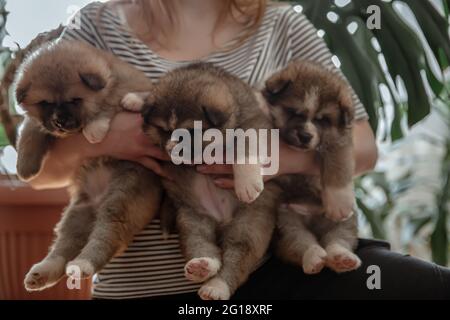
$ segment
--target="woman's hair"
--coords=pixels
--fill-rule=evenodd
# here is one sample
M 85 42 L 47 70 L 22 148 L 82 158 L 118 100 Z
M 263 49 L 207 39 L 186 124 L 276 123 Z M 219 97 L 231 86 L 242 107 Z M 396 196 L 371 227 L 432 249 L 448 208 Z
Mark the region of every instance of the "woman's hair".
M 178 21 L 174 7 L 174 0 L 111 0 L 103 6 L 99 12 L 99 18 L 105 7 L 116 4 L 132 4 L 139 5 L 145 22 L 147 27 L 146 31 L 136 35 L 136 36 L 156 41 L 159 45 L 163 46 L 167 45 L 169 41 L 168 37 L 170 33 L 176 29 Z M 254 33 L 258 28 L 263 18 L 267 6 L 268 0 L 221 0 L 223 3 L 223 9 L 216 24 L 216 31 L 226 19 L 230 16 L 238 22 L 246 25 L 246 30 L 239 37 L 236 45 L 239 45 Z M 162 17 L 156 15 L 162 15 L 172 24 L 172 30 L 159 30 L 162 40 L 153 38 L 150 32 Z

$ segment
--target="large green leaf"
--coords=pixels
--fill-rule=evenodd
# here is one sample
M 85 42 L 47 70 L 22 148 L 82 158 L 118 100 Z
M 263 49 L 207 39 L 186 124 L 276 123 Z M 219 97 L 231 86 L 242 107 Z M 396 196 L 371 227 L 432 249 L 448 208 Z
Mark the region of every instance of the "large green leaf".
M 394 9 L 393 4 L 401 1 L 363 0 L 354 0 L 344 7 L 337 6 L 334 1 L 322 0 L 299 0 L 298 3 L 303 6 L 304 12 L 317 28 L 324 30 L 327 34 L 326 38 L 332 52 L 336 54 L 342 62 L 342 69 L 359 96 L 364 103 L 369 114 L 372 118 L 371 123 L 373 127 L 377 127 L 378 107 L 384 103 L 374 85 L 386 84 L 389 89 L 394 100 L 394 120 L 389 129 L 391 136 L 394 140 L 402 137 L 401 122 L 406 115 L 409 126 L 413 125 L 428 115 L 431 109 L 431 99 L 426 90 L 427 84 L 431 87 L 435 96 L 439 96 L 444 88 L 443 84 L 433 73 L 426 57 L 424 45 L 416 32 Z M 431 49 L 442 70 L 447 65 L 442 62 L 442 54 L 450 62 L 450 41 L 448 35 L 448 22 L 435 8 L 428 0 L 405 0 L 415 15 L 419 23 Z M 395 100 L 396 96 L 392 90 L 399 89 L 388 85 L 384 75 L 380 75 L 381 65 L 377 55 L 372 50 L 370 42 L 374 36 L 377 39 L 386 62 L 390 76 L 394 80 L 401 79 L 405 85 L 409 100 L 405 104 Z M 366 9 L 371 5 L 377 5 L 381 10 L 382 29 L 368 30 L 366 23 L 369 17 Z M 355 34 L 350 35 L 345 28 L 350 22 L 357 22 L 360 27 Z M 326 18 L 329 12 L 335 12 L 340 18 L 336 23 L 331 22 Z M 422 76 L 424 70 L 429 84 L 424 83 Z

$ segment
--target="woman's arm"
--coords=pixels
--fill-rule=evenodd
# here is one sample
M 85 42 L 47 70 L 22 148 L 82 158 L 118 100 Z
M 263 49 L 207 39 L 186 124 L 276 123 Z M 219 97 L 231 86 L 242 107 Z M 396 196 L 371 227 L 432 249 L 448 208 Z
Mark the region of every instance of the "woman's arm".
M 161 176 L 166 176 L 156 159 L 163 160 L 169 160 L 168 156 L 159 149 L 151 144 L 148 139 L 143 133 L 141 129 L 142 123 L 142 119 L 139 114 L 127 113 L 121 113 L 113 119 L 110 130 L 104 141 L 99 144 L 90 144 L 81 133 L 64 139 L 57 139 L 55 143 L 45 158 L 41 170 L 38 175 L 29 182 L 32 187 L 36 189 L 48 189 L 66 187 L 70 182 L 72 176 L 83 160 L 90 158 L 101 156 L 110 156 L 120 159 L 138 162 Z
M 374 134 L 367 120 L 356 121 L 353 132 L 355 168 L 355 176 L 361 175 L 373 169 L 377 161 L 378 155 Z M 307 152 L 299 151 L 289 148 L 285 143 L 280 143 L 280 169 L 277 175 L 266 177 L 267 181 L 279 175 L 292 174 L 319 175 L 319 165 L 315 152 Z M 212 165 L 210 166 L 199 166 L 198 170 L 203 173 L 208 174 L 215 174 L 232 175 L 232 167 L 228 165 Z M 233 180 L 225 177 L 216 180 L 217 185 L 224 188 L 233 188 Z

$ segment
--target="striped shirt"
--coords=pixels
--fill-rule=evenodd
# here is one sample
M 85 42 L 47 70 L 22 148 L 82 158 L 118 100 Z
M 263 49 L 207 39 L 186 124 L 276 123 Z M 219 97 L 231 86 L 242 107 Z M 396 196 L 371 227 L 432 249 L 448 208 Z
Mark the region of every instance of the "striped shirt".
M 260 84 L 274 72 L 284 67 L 292 60 L 300 58 L 318 63 L 337 73 L 341 74 L 332 61 L 332 56 L 324 42 L 318 35 L 317 31 L 304 15 L 293 10 L 292 6 L 270 4 L 266 11 L 260 27 L 252 36 L 231 50 L 217 51 L 201 60 L 221 67 L 252 85 Z M 178 235 L 172 235 L 168 240 L 164 240 L 158 220 L 153 220 L 142 232 L 138 234 L 125 252 L 111 261 L 94 279 L 93 297 L 114 299 L 137 298 L 195 292 L 200 286 L 185 279 L 183 269 L 185 262 L 180 250 Z M 150 78 L 155 81 L 170 70 L 196 61 L 173 61 L 163 58 L 153 51 L 130 31 L 123 16 L 113 8 L 107 7 L 98 20 L 98 11 L 102 3 L 96 2 L 85 7 L 78 14 L 78 28 L 66 28 L 63 38 L 68 39 L 83 40 L 98 48 L 109 51 L 143 72 Z M 367 119 L 367 115 L 356 94 L 353 94 L 357 119 Z

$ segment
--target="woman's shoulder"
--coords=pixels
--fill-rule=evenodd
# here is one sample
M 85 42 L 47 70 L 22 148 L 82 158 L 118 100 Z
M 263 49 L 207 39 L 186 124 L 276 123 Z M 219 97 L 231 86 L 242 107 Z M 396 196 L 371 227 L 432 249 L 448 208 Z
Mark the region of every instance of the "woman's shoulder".
M 287 28 L 292 29 L 298 26 L 307 24 L 309 21 L 307 17 L 302 13 L 303 9 L 300 5 L 284 2 L 271 2 L 268 7 L 268 11 L 269 15 L 276 17 L 277 23 L 279 29 L 285 29 Z
M 78 14 L 80 15 L 82 19 L 85 19 L 90 21 L 94 23 L 94 24 L 98 21 L 100 17 L 103 19 L 113 19 L 115 15 L 111 12 L 112 8 L 109 4 L 102 2 L 96 1 L 88 4 L 80 9 Z

